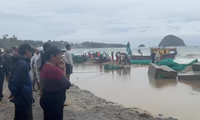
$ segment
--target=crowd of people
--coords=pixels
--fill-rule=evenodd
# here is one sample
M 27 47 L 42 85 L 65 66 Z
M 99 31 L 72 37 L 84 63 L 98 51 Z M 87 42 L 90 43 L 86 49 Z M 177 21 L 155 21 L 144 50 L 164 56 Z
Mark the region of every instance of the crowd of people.
M 88 54 L 81 54 L 82 58 L 87 60 L 84 61 L 86 61 L 92 59 L 96 59 L 97 60 L 101 63 L 111 61 L 110 56 L 109 57 L 108 53 L 104 52 L 100 53 L 102 52 L 88 52 Z
M 120 52 L 117 52 L 115 56 L 116 58 L 117 63 L 124 65 L 131 65 L 130 60 L 128 56 L 128 54 Z M 111 55 L 114 60 L 114 54 L 112 53 Z
M 66 44 L 66 51 L 63 57 L 63 54 L 61 50 L 54 46 L 52 46 L 48 43 L 43 44 L 43 50 L 38 49 L 34 50 L 29 44 L 24 43 L 17 48 L 13 48 L 9 50 L 4 50 L 4 54 L 0 50 L 0 102 L 3 98 L 3 84 L 5 77 L 8 82 L 8 87 L 10 91 L 11 95 L 9 96 L 10 102 L 14 103 L 15 111 L 14 120 L 33 120 L 32 109 L 32 104 L 35 102 L 33 96 L 33 91 L 40 90 L 40 94 L 41 96 L 40 101 L 35 101 L 40 103 L 41 107 L 43 110 L 44 116 L 44 120 L 63 120 L 63 113 L 65 98 L 66 98 L 65 94 L 66 90 L 70 88 L 71 85 L 70 80 L 70 76 L 73 72 L 73 62 L 72 55 L 70 51 L 72 46 Z M 37 89 L 34 87 L 37 83 Z
M 118 52 L 115 54 L 115 58 L 114 56 L 114 52 L 111 52 L 111 56 L 109 56 L 109 54 L 105 52 L 99 53 L 101 52 L 92 52 L 94 53 L 89 52 L 88 55 L 84 54 L 82 56 L 90 58 L 98 58 L 99 62 L 103 63 L 104 62 L 115 61 L 119 64 L 124 64 L 128 65 L 126 64 L 130 65 L 130 60 L 128 56 L 128 54 L 122 52 Z
M 157 63 L 158 64 L 162 58 L 162 53 L 156 50 L 154 51 L 152 51 L 151 54 L 152 63 Z

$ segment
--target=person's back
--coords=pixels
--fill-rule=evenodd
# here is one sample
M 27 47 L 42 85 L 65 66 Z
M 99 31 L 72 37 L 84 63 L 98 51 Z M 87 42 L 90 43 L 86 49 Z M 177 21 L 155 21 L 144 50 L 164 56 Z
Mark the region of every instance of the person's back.
M 151 52 L 151 58 L 153 64 L 155 60 L 155 55 L 156 55 L 154 51 Z
M 158 64 L 160 60 L 160 53 L 158 51 L 157 54 L 155 56 L 155 60 Z

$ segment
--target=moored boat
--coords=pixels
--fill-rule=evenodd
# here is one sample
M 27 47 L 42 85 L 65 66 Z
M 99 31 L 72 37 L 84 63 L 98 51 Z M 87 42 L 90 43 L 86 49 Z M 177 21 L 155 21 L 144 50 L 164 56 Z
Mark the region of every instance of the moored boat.
M 177 48 L 150 48 L 150 52 L 152 53 L 153 52 L 160 52 L 161 56 L 161 60 L 168 58 L 174 59 L 177 53 L 178 53 L 176 49 Z M 132 60 L 150 60 L 153 58 L 149 55 L 150 56 L 136 55 L 131 55 L 130 58 Z

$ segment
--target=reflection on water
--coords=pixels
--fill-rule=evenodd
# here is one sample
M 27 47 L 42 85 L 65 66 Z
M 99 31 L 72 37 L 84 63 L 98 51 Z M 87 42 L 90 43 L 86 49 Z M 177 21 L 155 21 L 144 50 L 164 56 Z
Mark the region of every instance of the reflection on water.
M 81 73 L 79 72 L 85 73 L 98 72 L 103 72 L 102 69 L 102 65 L 96 65 L 90 64 L 92 65 L 79 64 L 75 64 L 73 65 L 74 69 L 74 71 L 73 69 L 74 73 Z
M 200 80 L 179 80 L 180 83 L 183 83 L 192 87 L 193 90 L 197 92 L 200 92 Z
M 98 96 L 108 100 L 122 104 L 127 107 L 139 107 L 145 110 L 149 111 L 156 116 L 161 113 L 165 116 L 171 116 L 179 119 L 180 120 L 200 120 L 200 115 L 199 113 L 200 109 L 199 104 L 200 98 L 200 94 L 190 94 L 196 92 L 200 92 L 200 81 L 186 81 L 180 80 L 182 81 L 170 80 L 155 80 L 148 76 L 147 71 L 148 73 L 148 68 L 146 67 L 135 68 L 119 70 L 104 70 L 102 65 L 82 65 L 74 65 L 74 73 L 72 76 L 71 81 L 78 86 L 83 89 L 89 90 Z
M 172 79 L 155 79 L 152 77 L 148 75 L 149 81 L 151 86 L 158 89 L 164 88 L 170 86 L 176 86 L 177 85 L 177 81 Z
M 76 64 L 74 64 L 74 73 L 90 73 L 94 72 L 107 73 L 112 73 L 112 75 L 115 75 L 116 74 L 120 76 L 130 76 L 131 74 L 131 68 L 121 69 L 114 69 L 112 70 L 104 69 L 102 64 L 96 65 L 92 64 L 92 65 Z
M 112 75 L 115 75 L 117 72 L 117 75 L 122 76 L 130 76 L 131 74 L 131 68 L 126 68 L 128 69 L 118 69 L 112 70 L 104 69 L 104 72 L 107 73 L 112 73 Z

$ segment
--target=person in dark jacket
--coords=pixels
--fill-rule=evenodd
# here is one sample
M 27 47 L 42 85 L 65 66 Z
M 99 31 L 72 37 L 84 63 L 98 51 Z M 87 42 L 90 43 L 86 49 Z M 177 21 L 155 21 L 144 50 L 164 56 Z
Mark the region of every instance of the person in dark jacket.
M 0 50 L 0 101 L 1 101 L 3 97 L 3 92 L 2 94 L 3 90 L 3 85 L 5 78 L 5 73 L 7 78 L 9 77 L 9 75 L 8 70 L 6 64 L 6 63 L 1 56 L 1 48 Z
M 9 73 L 11 70 L 12 60 L 12 56 L 9 50 L 5 50 L 5 54 L 3 56 L 5 62 L 6 62 Z
M 33 120 L 32 111 L 32 105 L 33 101 L 32 92 L 32 85 L 30 75 L 29 73 L 30 69 L 30 59 L 32 56 L 32 49 L 30 45 L 25 43 L 19 46 L 19 55 L 17 60 L 11 71 L 11 76 L 9 80 L 9 89 L 11 92 L 10 101 L 14 103 L 15 107 L 15 113 L 14 120 Z
M 43 92 L 40 99 L 40 104 L 43 110 L 44 114 L 44 120 L 63 120 L 63 114 L 64 104 L 66 97 L 66 91 L 71 85 L 71 84 L 67 77 L 66 77 L 61 69 L 56 66 L 61 62 L 62 58 L 62 55 L 61 50 L 54 46 L 52 46 L 45 51 L 45 56 L 47 61 L 46 61 L 45 65 L 43 65 L 40 75 L 41 75 Z
M 154 50 L 156 51 L 151 51 L 151 58 L 153 64 L 155 61 L 156 52 L 158 51 Z

